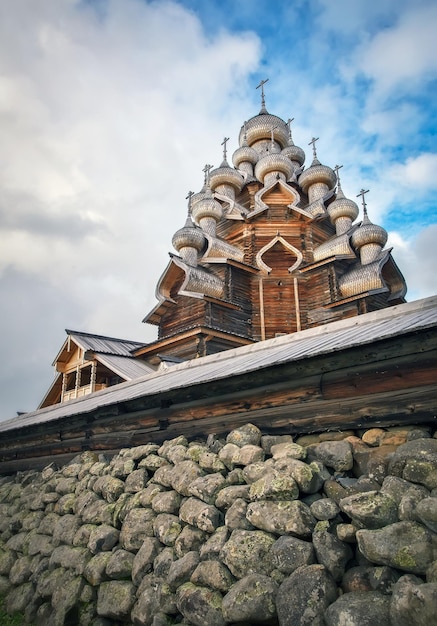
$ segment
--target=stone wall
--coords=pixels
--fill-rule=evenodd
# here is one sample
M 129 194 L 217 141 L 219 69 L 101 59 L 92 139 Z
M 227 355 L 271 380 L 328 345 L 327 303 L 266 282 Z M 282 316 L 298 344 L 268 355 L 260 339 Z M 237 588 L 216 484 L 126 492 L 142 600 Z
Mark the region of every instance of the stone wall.
M 251 424 L 230 432 L 226 438 L 189 442 L 182 436 L 161 445 L 149 444 L 123 450 L 112 459 L 86 452 L 61 469 L 49 465 L 41 472 L 30 472 L 0 479 L 0 594 L 6 597 L 7 611 L 23 611 L 28 623 L 44 626 L 69 624 L 84 626 L 190 624 L 196 626 L 221 626 L 227 624 L 390 626 L 419 626 L 436 623 L 437 605 L 437 437 L 432 428 L 417 426 L 303 436 L 294 441 L 291 436 L 264 436 Z

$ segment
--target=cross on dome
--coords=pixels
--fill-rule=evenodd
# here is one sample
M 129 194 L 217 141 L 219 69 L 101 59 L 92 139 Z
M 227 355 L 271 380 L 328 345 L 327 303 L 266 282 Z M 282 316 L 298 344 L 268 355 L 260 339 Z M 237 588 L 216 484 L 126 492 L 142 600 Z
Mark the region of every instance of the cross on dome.
M 316 146 L 316 141 L 320 140 L 319 139 L 319 137 L 315 138 L 314 136 L 311 141 L 307 144 L 310 145 L 312 145 L 313 153 L 314 160 L 315 159 L 317 159 Z
M 227 143 L 229 140 L 228 136 L 227 138 L 226 136 L 221 144 L 223 147 L 223 160 L 226 161 L 227 157 Z
M 214 166 L 210 164 L 205 164 L 205 166 L 202 171 L 204 172 L 205 176 L 205 182 L 206 184 L 209 180 L 210 171 Z
M 191 200 L 193 195 L 195 195 L 194 192 L 190 191 L 189 191 L 186 197 L 186 198 L 188 201 L 188 213 L 190 216 L 191 212 Z
M 337 179 L 339 187 L 340 186 L 341 186 L 339 173 L 339 169 L 340 169 L 344 166 L 342 165 L 335 165 L 335 167 L 333 169 L 335 172 Z
M 363 187 L 359 193 L 356 197 L 357 197 L 361 196 L 362 200 L 363 212 L 366 217 L 367 215 L 367 205 L 365 199 L 365 194 L 369 192 L 369 190 L 364 190 L 364 188 Z
M 267 83 L 269 79 L 264 79 L 266 80 L 262 80 L 256 88 L 256 89 L 261 88 L 261 109 L 260 113 L 266 113 L 265 99 L 264 88 L 264 84 L 266 84 Z

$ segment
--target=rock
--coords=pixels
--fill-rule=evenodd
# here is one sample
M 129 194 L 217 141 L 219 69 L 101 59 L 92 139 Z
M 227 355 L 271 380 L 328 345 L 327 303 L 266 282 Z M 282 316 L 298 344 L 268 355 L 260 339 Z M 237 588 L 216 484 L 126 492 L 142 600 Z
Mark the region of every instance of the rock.
M 144 468 L 140 468 L 133 471 L 126 477 L 124 489 L 127 492 L 132 493 L 136 493 L 141 491 L 146 486 L 148 478 L 148 471 Z
M 299 497 L 299 490 L 295 480 L 289 474 L 275 470 L 264 472 L 264 476 L 251 484 L 249 491 L 249 497 L 251 501 L 264 500 L 268 499 L 275 500 L 293 500 Z
M 261 501 L 248 504 L 246 516 L 252 525 L 259 529 L 278 534 L 291 534 L 303 537 L 309 537 L 315 525 L 316 521 L 311 514 L 309 508 L 300 501 Z
M 153 573 L 155 578 L 160 579 L 167 579 L 168 573 L 170 569 L 171 564 L 176 560 L 175 552 L 173 548 L 167 546 L 162 549 L 155 558 L 153 564 Z
M 18 613 L 23 613 L 25 610 L 27 605 L 32 601 L 34 593 L 34 588 L 31 582 L 28 582 L 12 588 L 8 593 L 5 600 L 5 605 L 7 613 L 11 614 Z
M 91 553 L 86 548 L 65 546 L 67 545 L 61 545 L 53 550 L 50 559 L 50 567 L 60 566 L 72 570 L 75 574 L 79 575 L 83 574 L 86 565 L 91 557 Z
M 278 589 L 277 583 L 267 576 L 260 574 L 250 574 L 235 583 L 224 597 L 222 605 L 223 615 L 227 622 L 246 622 L 253 624 L 267 621 L 273 618 L 276 614 L 275 600 Z
M 153 528 L 154 536 L 158 538 L 161 543 L 167 546 L 173 546 L 180 533 L 181 533 L 182 527 L 178 516 L 170 514 L 163 513 L 156 516 L 153 523 Z
M 183 557 L 172 562 L 170 566 L 167 578 L 167 581 L 171 589 L 177 590 L 176 589 L 183 584 L 189 581 L 199 562 L 199 553 L 195 551 L 186 553 Z
M 134 558 L 132 566 L 132 574 L 131 574 L 133 583 L 138 587 L 145 574 L 152 570 L 153 563 L 155 558 L 158 554 L 162 547 L 159 540 L 153 537 L 146 537 L 141 547 Z
M 119 538 L 120 532 L 113 527 L 108 525 L 103 524 L 98 526 L 91 531 L 88 543 L 88 547 L 91 552 L 95 554 L 101 551 L 110 551 L 117 543 Z
M 190 581 L 196 585 L 209 587 L 220 592 L 225 593 L 230 589 L 235 580 L 228 568 L 218 560 L 209 560 L 200 562 L 192 573 Z
M 130 613 L 135 601 L 135 587 L 130 581 L 110 581 L 101 583 L 98 591 L 97 606 L 97 615 L 117 620 L 126 620 L 130 617 Z
M 423 485 L 429 489 L 437 487 L 437 439 L 418 439 L 404 443 L 396 449 L 389 464 L 389 473 L 403 478 L 411 482 Z
M 113 477 L 123 479 L 127 477 L 135 468 L 135 460 L 128 458 L 123 458 L 120 454 L 113 458 L 110 464 L 110 473 Z
M 182 500 L 182 496 L 174 490 L 170 490 L 159 493 L 157 493 L 151 502 L 152 509 L 157 513 L 164 513 L 177 514 Z
M 215 502 L 215 506 L 220 509 L 225 509 L 229 508 L 236 499 L 243 499 L 249 502 L 249 497 L 250 485 L 231 485 L 220 490 L 216 498 Z
M 120 580 L 131 579 L 132 568 L 135 557 L 134 554 L 123 549 L 118 549 L 114 552 L 112 552 L 106 566 L 106 575 L 111 579 Z
M 354 524 L 363 527 L 370 529 L 378 529 L 398 521 L 398 506 L 395 500 L 388 494 L 375 491 L 360 493 L 349 496 L 340 500 L 339 504 L 342 511 L 348 514 L 351 518 Z
M 380 626 L 384 624 L 390 624 L 390 597 L 375 591 L 368 591 L 367 593 L 357 592 L 346 593 L 341 596 L 327 608 L 325 615 L 326 626 L 338 626 L 345 623 L 349 626 Z
M 293 443 L 293 437 L 290 435 L 262 435 L 260 444 L 266 454 L 270 455 L 272 446 L 277 445 L 283 443 Z
M 189 525 L 183 527 L 174 544 L 174 550 L 177 557 L 180 558 L 189 551 L 199 550 L 203 543 L 206 541 L 207 533 L 199 529 Z
M 330 498 L 322 498 L 311 504 L 310 509 L 311 514 L 318 520 L 329 520 L 333 519 L 337 516 L 340 511 L 340 508 L 334 500 Z
M 294 459 L 303 460 L 306 458 L 307 454 L 306 448 L 296 443 L 285 442 L 271 446 L 271 452 L 272 456 L 275 461 L 281 459 L 287 458 Z
M 315 563 L 315 551 L 312 543 L 298 538 L 284 535 L 279 538 L 272 546 L 271 551 L 274 566 L 281 572 L 288 575 L 300 567 Z
M 54 608 L 54 621 L 55 623 L 63 624 L 77 614 L 79 601 L 82 590 L 83 590 L 84 582 L 82 577 L 75 577 L 62 586 L 58 586 L 55 590 L 52 597 L 52 605 Z
M 429 497 L 422 499 L 418 502 L 416 510 L 417 519 L 422 522 L 425 526 L 435 533 L 437 533 L 437 497 Z
M 121 547 L 127 550 L 136 552 L 141 546 L 144 540 L 148 536 L 154 536 L 154 528 L 153 524 L 156 516 L 153 510 L 140 508 L 130 510 L 123 523 L 120 534 L 119 540 Z
M 215 472 L 225 472 L 226 468 L 225 464 L 220 460 L 217 453 L 211 452 L 204 452 L 200 455 L 198 463 L 200 467 L 206 471 Z
M 112 556 L 110 552 L 101 552 L 90 559 L 86 565 L 84 569 L 83 575 L 86 580 L 93 586 L 98 586 L 104 581 L 108 579 L 106 572 L 107 566 Z
M 116 502 L 117 500 L 124 491 L 125 487 L 125 483 L 121 480 L 112 476 L 106 475 L 98 478 L 94 484 L 93 489 L 95 493 L 102 496 L 107 502 L 112 503 Z
M 225 466 L 228 470 L 232 470 L 235 464 L 234 459 L 237 459 L 239 454 L 240 450 L 239 446 L 233 443 L 227 443 L 219 450 L 218 455 L 219 459 Z
M 194 462 L 190 460 L 186 460 L 175 465 L 171 474 L 171 486 L 179 493 L 184 496 L 189 496 L 190 494 L 189 488 L 192 482 L 204 474 L 202 469 Z
M 194 626 L 225 626 L 225 622 L 222 611 L 222 597 L 220 593 L 204 587 L 197 586 L 192 583 L 186 583 L 177 590 L 177 607 L 184 617 Z
M 322 462 L 326 466 L 332 468 L 336 471 L 341 472 L 351 470 L 353 466 L 353 457 L 351 444 L 347 441 L 336 441 L 322 442 L 316 447 L 315 452 L 318 460 Z
M 246 466 L 255 463 L 264 461 L 265 454 L 262 448 L 258 446 L 247 444 L 240 448 L 237 454 L 233 458 L 234 464 L 239 465 Z
M 203 560 L 213 560 L 219 557 L 220 552 L 227 541 L 229 537 L 229 529 L 225 526 L 223 526 L 216 529 L 216 530 L 207 540 L 200 548 L 200 558 Z
M 349 545 L 340 541 L 337 537 L 326 531 L 313 532 L 313 544 L 317 558 L 317 562 L 323 565 L 331 575 L 336 582 L 340 581 L 344 575 L 347 564 L 353 557 L 353 553 Z
M 341 523 L 336 525 L 336 532 L 338 539 L 344 542 L 349 543 L 356 543 L 356 534 L 357 528 L 352 524 L 347 524 Z
M 131 618 L 134 625 L 139 626 L 154 626 L 154 616 L 159 613 L 161 600 L 159 591 L 159 587 L 155 586 L 150 586 L 141 591 L 138 595 L 138 600 L 131 612 Z
M 111 525 L 113 518 L 113 514 L 115 505 L 107 502 L 99 499 L 94 501 L 87 507 L 83 510 L 82 515 L 82 523 L 106 524 Z
M 436 623 L 437 591 L 437 583 L 424 583 L 423 585 L 421 580 L 407 575 L 400 578 L 394 587 L 390 607 L 390 612 L 391 624 L 398 626 L 429 626 Z
M 234 444 L 241 448 L 246 445 L 250 445 L 259 446 L 261 439 L 261 433 L 260 429 L 256 426 L 249 423 L 233 430 L 228 434 L 226 438 L 226 442 Z
M 337 588 L 335 582 L 325 568 L 321 565 L 309 565 L 297 569 L 280 585 L 276 599 L 276 608 L 280 626 L 325 626 L 324 617 L 327 607 L 337 599 Z
M 422 499 L 429 497 L 429 491 L 424 487 L 420 485 L 416 485 L 409 483 L 410 487 L 403 495 L 399 504 L 398 509 L 399 519 L 402 521 L 418 521 L 417 506 Z
M 10 582 L 14 585 L 19 585 L 23 583 L 28 581 L 31 574 L 31 565 L 32 561 L 31 557 L 27 556 L 23 556 L 14 561 L 10 570 L 9 574 L 9 578 Z
M 247 514 L 248 503 L 242 499 L 236 499 L 226 513 L 225 518 L 225 525 L 230 531 L 234 530 L 238 528 L 248 530 L 254 529 L 254 527 L 249 521 L 246 516 Z
M 216 495 L 226 484 L 226 481 L 224 477 L 221 473 L 215 473 L 195 479 L 190 485 L 188 490 L 191 495 L 203 501 L 208 504 L 214 504 Z
M 211 533 L 223 523 L 223 516 L 219 509 L 196 498 L 191 497 L 186 499 L 181 506 L 179 512 L 180 519 L 189 524 L 209 533 Z
M 153 499 L 158 495 L 162 493 L 177 493 L 173 491 L 169 492 L 162 486 L 153 482 L 147 485 L 139 494 L 139 503 L 141 506 L 146 508 L 152 505 Z M 161 512 L 172 512 L 170 511 L 158 511 Z
M 272 557 L 270 551 L 275 539 L 272 535 L 259 530 L 251 531 L 237 529 L 233 531 L 230 537 L 221 549 L 219 558 L 229 569 L 234 576 L 239 579 L 250 573 L 257 573 L 269 575 L 274 568 Z
M 433 541 L 430 531 L 420 524 L 414 522 L 402 521 L 378 530 L 359 530 L 356 534 L 359 550 L 370 562 L 383 565 L 387 565 L 404 571 L 416 574 L 425 574 L 427 568 L 433 560 Z

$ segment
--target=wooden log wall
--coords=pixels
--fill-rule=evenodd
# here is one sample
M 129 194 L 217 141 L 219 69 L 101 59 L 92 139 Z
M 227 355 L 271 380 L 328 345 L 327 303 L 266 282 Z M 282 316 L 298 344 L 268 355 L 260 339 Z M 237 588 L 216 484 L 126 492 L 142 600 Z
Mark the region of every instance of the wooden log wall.
M 435 422 L 437 413 L 437 329 L 389 339 L 372 344 L 226 378 L 172 390 L 101 408 L 89 414 L 73 416 L 55 423 L 39 424 L 3 435 L 0 445 L 0 473 L 45 466 L 49 457 L 55 462 L 89 449 L 111 453 L 119 448 L 154 441 L 159 442 L 182 433 L 191 437 L 211 433 L 220 434 L 247 422 L 255 423 L 266 433 L 302 433 L 407 423 Z

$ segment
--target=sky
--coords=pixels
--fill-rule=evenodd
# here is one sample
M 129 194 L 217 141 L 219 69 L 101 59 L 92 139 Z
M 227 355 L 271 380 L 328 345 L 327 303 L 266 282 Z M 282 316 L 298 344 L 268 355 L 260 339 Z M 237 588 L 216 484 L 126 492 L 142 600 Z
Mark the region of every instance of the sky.
M 147 342 L 156 339 L 156 328 L 140 322 L 156 303 L 155 286 L 167 264 L 173 233 L 185 223 L 188 191 L 199 191 L 203 183 L 203 166 L 208 162 L 218 167 L 222 159 L 221 141 L 229 136 L 229 155 L 236 149 L 241 124 L 260 110 L 259 80 L 269 79 L 265 89 L 267 109 L 286 120 L 294 116 L 293 138 L 311 161 L 310 139 L 318 136 L 318 160 L 330 166 L 340 163 L 343 193 L 353 199 L 364 186 L 370 219 L 387 229 L 395 260 L 407 280 L 409 301 L 437 294 L 437 146 L 437 57 L 435 50 L 437 3 L 433 0 L 153 0 L 16 0 L 0 3 L 0 368 L 0 420 L 36 408 L 53 380 L 52 362 L 65 338 L 65 328 Z

